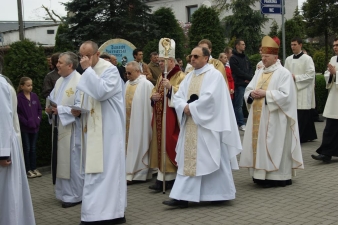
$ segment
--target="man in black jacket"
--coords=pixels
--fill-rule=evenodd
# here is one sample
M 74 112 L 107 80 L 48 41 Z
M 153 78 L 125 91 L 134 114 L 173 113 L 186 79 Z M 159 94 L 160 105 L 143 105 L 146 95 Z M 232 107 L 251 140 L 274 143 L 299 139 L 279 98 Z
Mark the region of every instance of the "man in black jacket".
M 234 109 L 237 122 L 237 124 L 240 130 L 244 131 L 245 129 L 244 117 L 242 109 L 244 93 L 246 87 L 251 80 L 253 76 L 251 64 L 248 58 L 244 53 L 245 47 L 245 42 L 241 39 L 237 39 L 235 42 L 235 49 L 233 50 L 233 54 L 230 59 L 230 66 L 235 84 L 234 101 L 233 100 L 234 105 Z

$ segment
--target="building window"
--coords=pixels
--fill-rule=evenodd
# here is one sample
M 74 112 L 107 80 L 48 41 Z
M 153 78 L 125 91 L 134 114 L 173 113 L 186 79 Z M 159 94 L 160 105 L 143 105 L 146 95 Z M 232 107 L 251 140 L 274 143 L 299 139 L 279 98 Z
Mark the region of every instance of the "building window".
M 47 34 L 54 34 L 55 31 L 53 30 L 47 30 Z
M 198 9 L 198 5 L 192 5 L 190 6 L 186 6 L 187 10 L 188 22 L 191 22 L 192 16 L 194 12 Z

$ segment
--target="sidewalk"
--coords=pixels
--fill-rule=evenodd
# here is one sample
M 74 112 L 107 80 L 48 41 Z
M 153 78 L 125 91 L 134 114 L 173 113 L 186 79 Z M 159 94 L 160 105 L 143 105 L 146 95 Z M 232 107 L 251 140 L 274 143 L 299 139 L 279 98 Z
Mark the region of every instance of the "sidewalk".
M 254 184 L 249 176 L 247 169 L 242 169 L 233 172 L 237 192 L 236 199 L 219 206 L 214 206 L 207 203 L 191 203 L 188 209 L 171 208 L 163 205 L 162 201 L 168 199 L 169 191 L 164 195 L 160 193 L 154 193 L 147 188 L 154 181 L 128 186 L 128 205 L 125 216 L 127 220 L 126 224 L 163 225 L 185 224 L 206 225 L 226 224 L 233 225 L 261 225 L 276 224 L 280 225 L 289 224 L 297 225 L 338 224 L 338 158 L 333 158 L 332 164 L 324 164 L 311 158 L 321 143 L 322 134 L 325 123 L 316 123 L 318 140 L 302 144 L 302 148 L 305 170 L 297 170 L 297 176 L 293 180 L 293 184 L 284 188 L 275 188 L 263 189 Z M 51 177 L 50 173 L 44 173 L 42 177 L 29 180 L 37 225 L 78 225 L 80 221 L 80 215 L 81 205 L 66 209 L 61 208 L 61 203 L 55 199 Z

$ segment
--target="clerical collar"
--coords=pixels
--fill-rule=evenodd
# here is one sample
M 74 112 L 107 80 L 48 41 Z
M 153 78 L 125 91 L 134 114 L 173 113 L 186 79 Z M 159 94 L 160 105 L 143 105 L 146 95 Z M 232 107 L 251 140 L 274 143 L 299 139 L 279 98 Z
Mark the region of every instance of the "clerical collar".
M 74 73 L 75 75 L 76 70 L 74 70 L 71 74 L 66 77 L 62 77 L 65 79 L 63 80 L 67 80 L 70 79 L 73 75 Z
M 206 65 L 199 69 L 195 69 L 194 72 L 195 75 L 197 76 L 210 70 L 213 65 L 212 65 L 208 63 Z
M 295 55 L 294 53 L 293 58 L 294 59 L 299 59 L 304 53 L 301 51 L 299 54 Z
M 130 86 L 131 85 L 135 85 L 139 83 L 141 79 L 145 78 L 147 76 L 140 74 L 140 76 L 134 80 L 133 81 L 129 81 Z
M 266 68 L 267 67 L 264 67 L 263 72 L 264 73 L 269 73 L 273 72 L 279 68 L 279 66 L 281 66 L 280 60 L 278 59 L 276 63 Z

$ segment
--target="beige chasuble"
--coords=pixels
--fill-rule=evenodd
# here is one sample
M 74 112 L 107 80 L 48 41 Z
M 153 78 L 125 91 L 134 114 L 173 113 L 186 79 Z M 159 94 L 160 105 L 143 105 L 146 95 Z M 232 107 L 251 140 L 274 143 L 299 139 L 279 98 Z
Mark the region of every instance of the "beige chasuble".
M 194 122 L 191 116 L 187 116 L 185 134 L 186 140 L 185 138 L 184 149 L 184 175 L 187 176 L 196 176 L 197 150 L 198 127 Z M 203 73 L 197 76 L 194 74 L 191 79 L 188 91 L 187 100 L 188 101 L 189 100 L 191 95 L 195 94 L 200 97 L 200 90 L 203 80 L 205 73 Z
M 256 164 L 257 144 L 259 132 L 259 128 L 261 117 L 261 115 L 262 105 L 265 104 L 265 98 L 261 98 L 259 99 L 255 99 L 252 104 L 253 110 L 253 120 L 252 135 L 252 139 L 253 159 L 253 167 L 256 168 Z M 266 91 L 269 85 L 273 72 L 269 72 L 271 73 L 263 73 L 258 82 L 257 83 L 256 89 L 261 89 Z

